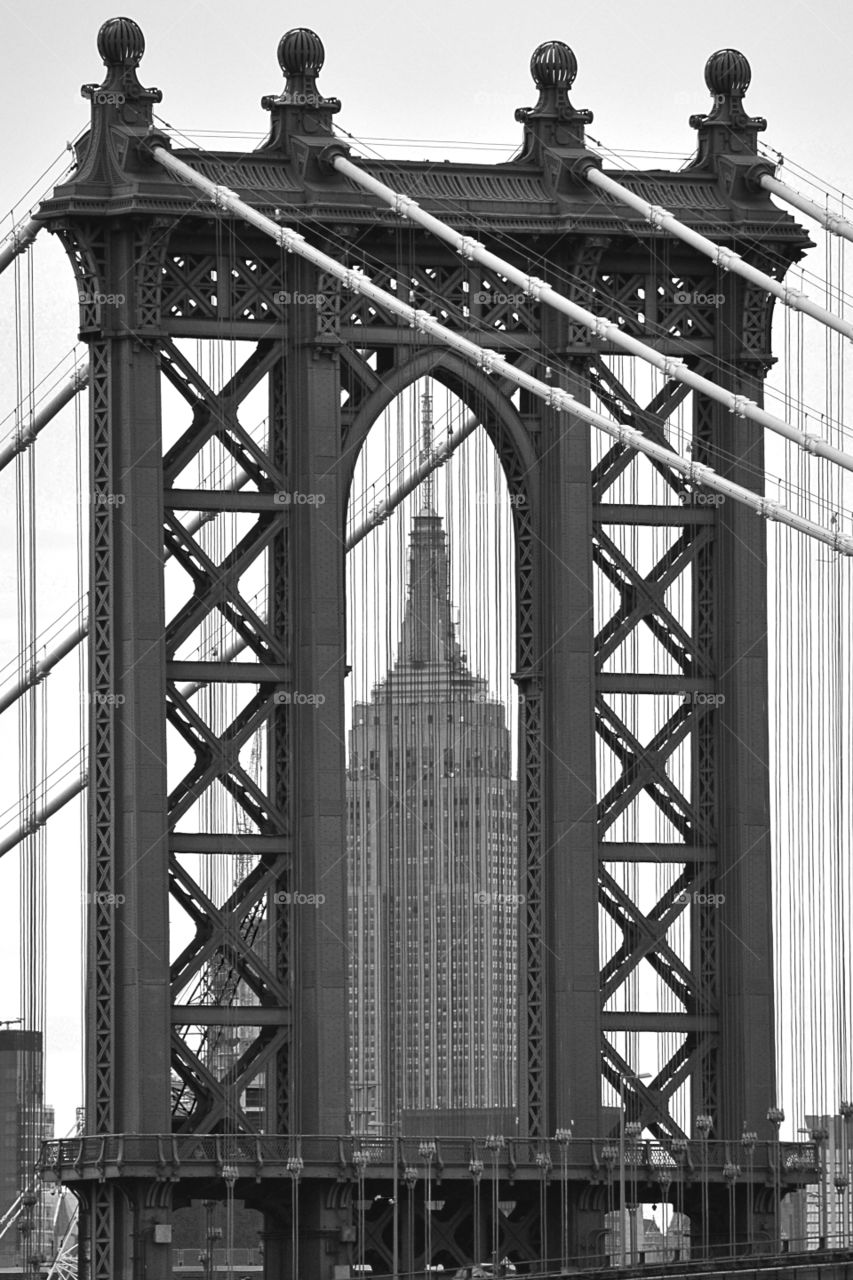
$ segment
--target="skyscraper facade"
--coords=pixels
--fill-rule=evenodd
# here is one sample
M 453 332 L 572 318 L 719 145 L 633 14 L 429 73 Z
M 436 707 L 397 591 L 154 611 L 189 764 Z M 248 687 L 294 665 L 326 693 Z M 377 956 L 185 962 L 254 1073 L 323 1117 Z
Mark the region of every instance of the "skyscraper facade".
M 514 1109 L 517 1094 L 518 886 L 516 783 L 512 779 L 511 744 L 505 706 L 489 693 L 487 680 L 472 673 L 453 624 L 448 579 L 448 553 L 442 519 L 428 502 L 413 520 L 405 607 L 396 659 L 367 701 L 355 704 L 349 741 L 348 784 L 349 833 L 350 1055 L 353 1129 L 357 1132 L 408 1130 L 412 1114 L 436 1118 L 435 1132 L 454 1132 L 453 1120 L 439 1114 L 457 1112 L 459 1133 L 471 1125 L 460 1113 Z
M 15 1268 L 21 1259 L 40 1254 L 45 1248 L 51 1208 L 35 1180 L 35 1165 L 43 1141 L 53 1137 L 54 1117 L 53 1108 L 44 1106 L 42 1089 L 43 1071 L 43 1045 L 41 1032 L 25 1030 L 0 1030 L 0 1218 L 12 1207 L 21 1193 L 36 1196 L 30 1208 L 21 1214 L 15 1227 L 0 1240 L 0 1269 Z

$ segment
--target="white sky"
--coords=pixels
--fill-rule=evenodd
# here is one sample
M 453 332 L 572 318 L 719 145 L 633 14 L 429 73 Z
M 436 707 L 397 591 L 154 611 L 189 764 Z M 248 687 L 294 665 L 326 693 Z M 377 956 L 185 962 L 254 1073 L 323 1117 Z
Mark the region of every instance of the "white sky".
M 845 191 L 853 189 L 853 153 L 846 142 L 851 100 L 849 57 L 853 16 L 843 0 L 808 5 L 797 0 L 720 0 L 712 6 L 665 0 L 601 0 L 587 7 L 548 0 L 525 6 L 501 0 L 407 5 L 376 0 L 316 0 L 312 5 L 288 6 L 250 0 L 210 3 L 139 0 L 129 12 L 143 27 L 147 44 L 139 79 L 165 93 L 158 114 L 191 135 L 207 129 L 264 132 L 268 118 L 258 99 L 283 87 L 275 55 L 278 38 L 287 27 L 309 25 L 324 39 L 327 57 L 319 88 L 344 103 L 336 123 L 361 138 L 467 140 L 516 146 L 522 134 L 512 112 L 537 100 L 527 65 L 536 44 L 555 37 L 571 43 L 580 64 L 572 101 L 595 112 L 589 134 L 616 149 L 691 153 L 695 137 L 686 118 L 709 107 L 702 71 L 709 53 L 728 44 L 746 52 L 754 72 L 746 108 L 770 121 L 764 141 Z M 79 95 L 80 84 L 103 78 L 95 43 L 98 26 L 116 10 L 87 0 L 72 4 L 0 4 L 0 116 L 3 122 L 0 210 L 10 210 L 88 120 L 88 105 Z M 66 889 L 78 860 L 75 819 L 48 827 L 49 942 L 47 1098 L 56 1105 L 59 1131 L 70 1126 L 79 1097 L 78 1046 L 79 975 L 65 939 L 76 936 L 77 903 L 68 904 Z M 40 542 L 40 615 L 46 622 L 74 601 L 73 494 L 68 478 L 73 414 L 67 413 L 39 443 L 37 464 L 48 512 Z M 71 272 L 56 244 L 46 238 L 35 251 L 38 328 L 37 373 L 41 377 L 76 340 L 76 301 Z M 15 853 L 0 860 L 0 1019 L 18 1016 Z M 0 532 L 5 550 L 0 565 L 0 666 L 14 656 L 14 468 L 0 478 Z M 15 406 L 12 272 L 0 284 L 0 418 Z M 6 769 L 1 808 L 14 797 L 17 750 L 14 724 L 0 725 L 0 748 Z M 407 150 L 375 144 L 377 150 L 394 156 L 425 154 L 417 144 Z M 72 694 L 66 689 L 65 712 L 76 716 Z

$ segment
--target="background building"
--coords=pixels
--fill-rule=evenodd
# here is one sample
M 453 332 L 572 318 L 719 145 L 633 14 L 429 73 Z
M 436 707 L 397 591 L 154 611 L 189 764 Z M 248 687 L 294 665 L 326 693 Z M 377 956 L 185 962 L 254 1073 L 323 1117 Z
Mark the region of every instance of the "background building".
M 400 1125 L 403 1132 L 512 1132 L 516 1098 L 519 887 L 518 882 L 516 784 L 512 779 L 510 736 L 504 704 L 489 695 L 487 681 L 472 674 L 457 638 L 449 596 L 447 551 L 442 519 L 428 503 L 413 520 L 405 609 L 396 661 L 366 702 L 355 704 L 349 743 L 348 805 L 349 813 L 350 1052 L 353 1129 L 362 1132 Z M 452 1110 L 458 1115 L 442 1119 L 435 1113 Z
M 34 1167 L 42 1142 L 54 1136 L 54 1109 L 43 1104 L 43 1045 L 41 1032 L 21 1030 L 0 1030 L 0 1218 L 12 1207 L 20 1193 L 34 1190 Z M 14 1272 L 21 1258 L 22 1247 L 27 1255 L 51 1252 L 52 1199 L 39 1191 L 29 1214 L 25 1213 L 0 1241 L 0 1271 Z
M 852 1116 L 846 1120 L 842 1115 L 807 1115 L 802 1139 L 817 1142 L 821 1155 L 822 1174 L 818 1182 L 786 1197 L 783 1224 L 790 1251 L 817 1249 L 825 1239 L 828 1248 L 846 1247 L 853 1238 L 853 1203 L 848 1182 L 853 1174 L 853 1162 L 851 1158 Z

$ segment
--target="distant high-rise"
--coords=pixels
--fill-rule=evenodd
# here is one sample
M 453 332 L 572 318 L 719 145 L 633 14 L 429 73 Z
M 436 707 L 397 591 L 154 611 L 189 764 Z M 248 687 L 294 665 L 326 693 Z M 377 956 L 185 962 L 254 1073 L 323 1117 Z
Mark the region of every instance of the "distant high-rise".
M 349 744 L 349 839 L 350 1053 L 353 1129 L 358 1132 L 425 1126 L 435 1132 L 473 1132 L 477 1113 L 504 1111 L 502 1130 L 517 1101 L 518 882 L 516 785 L 511 776 L 511 745 L 504 704 L 489 694 L 487 680 L 471 674 L 451 616 L 444 523 L 428 501 L 413 521 L 406 605 L 396 660 L 367 702 L 355 704 Z
M 43 1141 L 53 1137 L 53 1109 L 45 1106 L 43 1100 L 43 1046 L 41 1032 L 26 1030 L 0 1030 L 0 1218 L 13 1205 L 21 1193 L 31 1192 L 34 1184 L 34 1167 Z M 43 1197 L 40 1193 L 29 1210 L 20 1217 L 17 1226 L 0 1241 L 0 1268 L 13 1268 L 19 1260 L 22 1247 L 27 1256 L 40 1252 L 45 1244 L 49 1213 Z M 29 1228 L 29 1234 L 22 1239 L 20 1227 Z
M 787 1238 L 791 1252 L 821 1248 L 822 1241 L 830 1248 L 848 1247 L 853 1237 L 853 1208 L 850 1201 L 850 1183 L 853 1176 L 853 1121 L 841 1115 L 807 1115 L 804 1122 L 810 1141 L 817 1142 L 820 1160 L 820 1177 L 813 1184 L 787 1196 L 783 1202 L 783 1238 Z

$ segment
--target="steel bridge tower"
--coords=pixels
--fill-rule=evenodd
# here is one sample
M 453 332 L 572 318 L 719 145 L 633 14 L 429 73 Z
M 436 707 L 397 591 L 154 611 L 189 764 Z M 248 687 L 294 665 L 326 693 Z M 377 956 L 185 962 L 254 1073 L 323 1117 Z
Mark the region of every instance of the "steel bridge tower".
M 116 17 L 97 36 L 107 76 L 90 86 L 91 129 L 77 147 L 77 167 L 39 212 L 65 243 L 80 292 L 80 336 L 90 349 L 90 639 L 89 891 L 86 1136 L 47 1148 L 44 1168 L 79 1195 L 90 1280 L 170 1277 L 170 1215 L 191 1199 L 235 1197 L 265 1214 L 265 1276 L 331 1277 L 363 1252 L 379 1268 L 423 1266 L 424 1201 L 440 1180 L 443 1208 L 429 1214 L 432 1245 L 463 1262 L 491 1250 L 491 1197 L 514 1204 L 501 1218 L 499 1249 L 529 1259 L 600 1254 L 615 1131 L 602 1083 L 624 1088 L 627 1114 L 673 1155 L 664 1187 L 652 1161 L 633 1166 L 639 1200 L 677 1199 L 716 1244 L 727 1241 L 733 1205 L 738 1235 L 769 1233 L 782 1184 L 775 1106 L 764 523 L 732 502 L 713 506 L 675 471 L 655 464 L 656 501 L 614 500 L 634 452 L 616 444 L 594 463 L 590 431 L 463 362 L 180 186 L 150 158 L 154 107 L 162 97 L 136 77 L 145 42 L 136 23 Z M 523 695 L 519 822 L 523 877 L 518 1133 L 486 1141 L 366 1144 L 347 1137 L 344 531 L 348 493 L 359 448 L 383 407 L 424 374 L 443 383 L 479 414 L 506 470 L 516 536 L 517 684 Z M 511 257 L 537 276 L 571 278 L 571 296 L 666 353 L 758 402 L 769 365 L 772 301 L 583 182 L 588 112 L 572 107 L 575 56 L 559 41 L 539 46 L 530 63 L 539 101 L 516 113 L 524 134 L 519 157 L 496 165 L 365 160 L 365 168 L 492 246 L 512 241 Z M 500 300 L 513 291 L 358 190 L 327 164 L 339 102 L 318 91 L 324 46 L 303 28 L 279 43 L 285 91 L 263 99 L 272 126 L 255 153 L 177 151 L 190 165 L 398 293 L 500 353 L 663 442 L 686 389 L 669 379 L 648 402 L 613 371 L 607 342 L 537 304 Z M 750 70 L 742 55 L 726 50 L 708 60 L 711 114 L 692 117 L 699 149 L 687 170 L 620 173 L 620 181 L 779 277 L 805 250 L 806 234 L 757 187 L 759 121 L 743 111 Z M 755 490 L 764 464 L 760 429 L 696 394 L 692 403 L 692 457 Z M 215 907 L 191 871 L 191 855 L 252 854 L 228 903 Z M 657 1077 L 644 1083 L 614 1047 L 615 1032 L 670 1036 L 677 1047 Z M 216 960 L 251 988 L 257 1003 L 185 1002 L 194 979 Z M 645 910 L 622 888 L 613 868 L 654 862 L 678 870 L 664 896 Z M 643 961 L 678 1002 L 678 1012 L 626 1008 L 619 995 Z M 671 674 L 609 668 L 615 649 L 640 630 L 667 654 Z M 192 1048 L 205 1028 L 230 1028 L 246 1047 L 220 1080 Z M 226 619 L 243 658 L 188 659 L 188 642 L 213 614 Z M 242 487 L 198 488 L 198 455 L 215 438 L 246 475 Z M 619 819 L 642 797 L 667 819 L 668 840 L 613 838 Z M 198 797 L 218 785 L 246 815 L 239 832 L 203 829 Z M 208 724 L 191 687 L 239 686 L 240 709 L 225 727 Z M 631 562 L 625 528 L 672 530 L 667 552 L 653 565 Z M 241 535 L 221 561 L 203 549 L 198 526 L 236 511 Z M 203 376 L 184 339 L 229 346 L 220 385 Z M 267 1081 L 263 1130 L 230 1099 L 261 1073 Z M 692 1114 L 713 1123 L 685 1133 L 670 1110 L 672 1094 L 689 1079 Z M 240 407 L 263 387 L 269 418 L 262 443 L 248 432 Z M 745 1129 L 756 1134 L 752 1180 L 726 1178 Z M 625 706 L 663 707 L 650 740 L 639 740 Z M 265 567 L 266 612 L 249 600 L 240 583 L 252 564 Z M 163 445 L 163 389 L 182 402 L 183 428 Z M 601 961 L 599 907 L 623 932 L 622 947 Z M 668 934 L 681 912 L 691 913 L 692 955 L 679 957 Z M 247 746 L 260 728 L 267 748 L 261 781 L 246 767 Z M 294 912 L 286 896 L 323 888 L 324 912 Z M 613 615 L 593 618 L 594 575 L 612 586 Z M 595 771 L 597 738 L 619 763 L 606 788 Z M 690 617 L 677 618 L 669 602 L 676 581 L 689 581 Z M 261 906 L 271 944 L 261 953 L 246 927 Z M 192 927 L 170 955 L 169 903 Z M 690 755 L 689 788 L 680 790 L 669 767 L 679 749 Z M 323 494 L 323 517 L 282 495 Z M 178 566 L 187 589 L 177 604 L 164 585 Z M 306 710 L 289 692 L 321 690 L 325 701 Z

